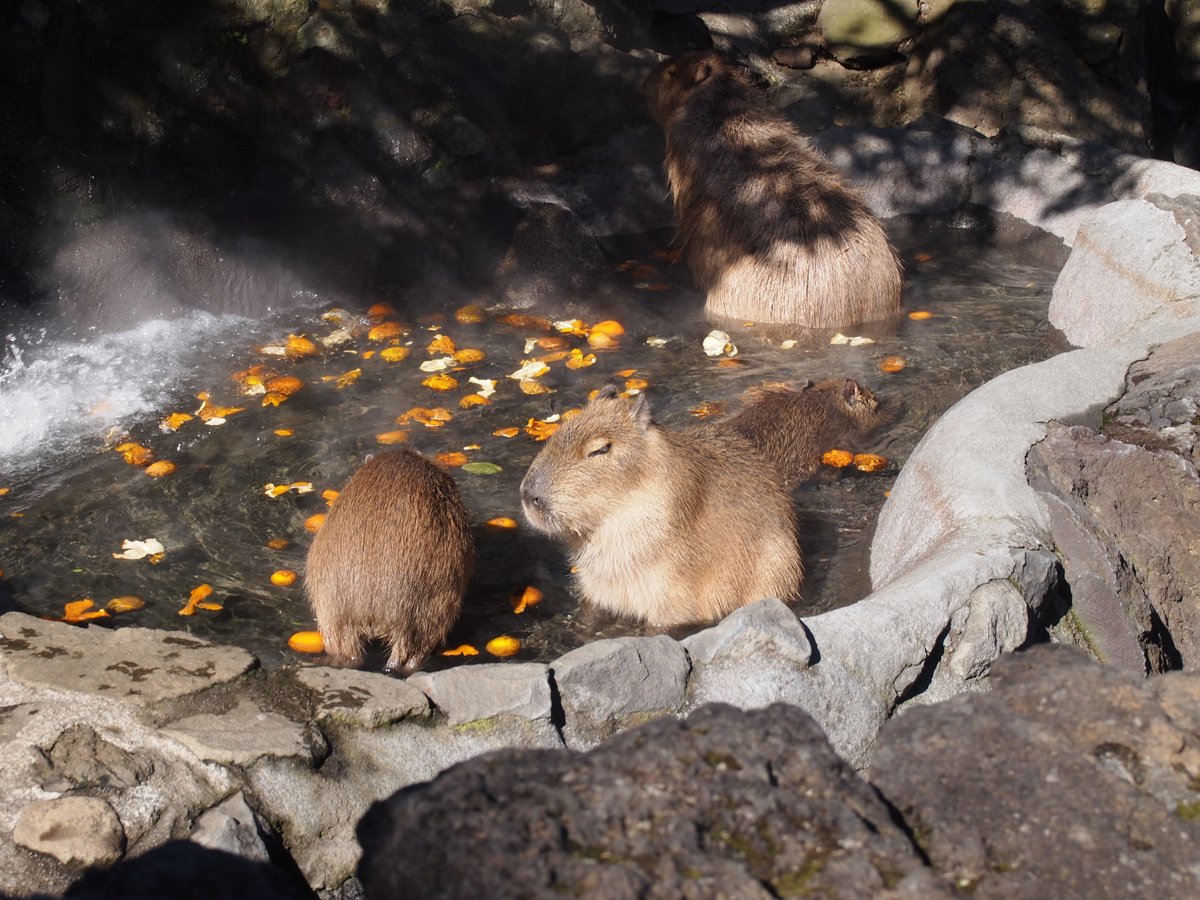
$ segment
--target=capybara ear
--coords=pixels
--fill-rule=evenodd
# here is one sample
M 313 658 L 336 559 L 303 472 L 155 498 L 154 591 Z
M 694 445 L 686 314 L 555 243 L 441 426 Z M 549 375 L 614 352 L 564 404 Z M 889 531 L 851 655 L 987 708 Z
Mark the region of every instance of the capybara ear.
M 692 82 L 697 85 L 705 81 L 712 75 L 713 69 L 713 65 L 711 61 L 707 59 L 700 59 L 696 64 L 692 76 Z
M 609 400 L 618 398 L 619 394 L 617 387 L 611 384 L 607 384 L 598 391 L 593 400 Z
M 861 401 L 861 388 L 857 381 L 852 378 L 846 378 L 843 388 L 843 396 L 845 401 L 848 406 L 853 406 Z
M 651 423 L 651 409 L 644 393 L 639 393 L 633 403 L 632 415 L 635 423 L 643 429 L 648 428 Z

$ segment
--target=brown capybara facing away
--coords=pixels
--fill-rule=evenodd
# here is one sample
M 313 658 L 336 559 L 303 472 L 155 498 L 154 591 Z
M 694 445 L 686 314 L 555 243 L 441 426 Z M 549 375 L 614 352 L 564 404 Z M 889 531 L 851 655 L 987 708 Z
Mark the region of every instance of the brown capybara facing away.
M 651 117 L 664 129 L 666 140 L 665 170 L 672 193 L 683 250 L 699 287 L 707 292 L 706 311 L 712 317 L 819 328 L 842 327 L 890 317 L 899 311 L 902 281 L 900 263 L 881 225 L 861 197 L 780 113 L 768 106 L 744 70 L 716 51 L 687 52 L 658 66 L 645 81 L 645 93 Z
M 474 563 L 474 547 L 469 528 L 468 514 L 452 477 L 412 450 L 401 449 L 378 454 L 359 467 L 338 497 L 308 551 L 305 588 L 330 657 L 339 665 L 361 665 L 363 641 L 379 638 L 391 646 L 386 670 L 414 671 L 447 634 L 457 619 Z
M 810 383 L 798 391 L 785 388 L 773 388 L 760 391 L 743 410 L 715 427 L 731 430 L 749 440 L 777 470 L 785 485 L 789 487 L 815 474 L 826 450 L 843 446 L 845 442 L 862 439 L 889 422 L 894 412 L 881 407 L 875 396 L 851 377 Z
M 674 432 L 653 423 L 646 397 L 621 398 L 610 385 L 558 430 L 532 464 L 521 485 L 522 509 L 535 529 L 567 542 L 583 599 L 610 612 L 660 626 L 712 621 L 762 597 L 797 598 L 803 575 L 793 507 L 777 476 L 749 442 L 734 433 L 707 429 Z

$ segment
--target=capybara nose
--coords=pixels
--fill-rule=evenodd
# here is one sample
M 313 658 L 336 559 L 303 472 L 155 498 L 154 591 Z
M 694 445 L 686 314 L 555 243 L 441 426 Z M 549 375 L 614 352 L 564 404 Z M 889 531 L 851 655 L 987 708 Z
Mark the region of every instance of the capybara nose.
M 523 504 L 540 510 L 544 507 L 545 503 L 543 496 L 541 479 L 531 474 L 527 474 L 521 483 L 520 492 Z

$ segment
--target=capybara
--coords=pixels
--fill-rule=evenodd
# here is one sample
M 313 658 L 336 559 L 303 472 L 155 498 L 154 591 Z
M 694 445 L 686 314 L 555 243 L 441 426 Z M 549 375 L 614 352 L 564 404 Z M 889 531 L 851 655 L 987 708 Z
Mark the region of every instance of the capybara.
M 474 564 L 474 548 L 465 507 L 452 477 L 414 451 L 399 449 L 374 455 L 355 472 L 332 506 L 325 523 L 316 534 L 307 556 L 306 590 L 329 656 L 339 665 L 360 666 L 364 640 L 380 639 L 391 646 L 386 670 L 414 671 L 444 638 L 455 623 Z
M 664 129 L 666 140 L 665 170 L 673 197 L 682 248 L 699 287 L 707 292 L 706 310 L 713 318 L 820 328 L 843 327 L 894 316 L 900 308 L 901 265 L 880 223 L 860 196 L 780 113 L 767 105 L 760 91 L 742 68 L 718 51 L 684 53 L 655 67 L 644 84 L 649 115 Z
M 707 428 L 676 432 L 654 424 L 645 395 L 624 399 L 609 385 L 554 435 L 529 468 L 520 488 L 525 517 L 537 529 L 568 544 L 578 589 L 586 601 L 611 612 L 659 626 L 713 621 L 740 607 L 763 597 L 797 598 L 803 575 L 792 502 L 777 476 L 753 445 L 736 433 Z
M 717 427 L 730 429 L 749 440 L 777 470 L 785 485 L 789 487 L 813 475 L 826 451 L 866 437 L 890 420 L 892 412 L 881 407 L 874 395 L 852 378 L 839 378 L 810 383 L 799 391 L 786 388 L 773 388 L 760 391 L 739 413 L 720 423 Z

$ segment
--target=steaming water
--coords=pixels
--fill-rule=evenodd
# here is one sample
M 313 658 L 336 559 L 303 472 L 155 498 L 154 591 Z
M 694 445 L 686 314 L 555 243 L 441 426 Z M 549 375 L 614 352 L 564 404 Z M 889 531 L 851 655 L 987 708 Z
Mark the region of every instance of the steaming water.
M 659 421 L 673 427 L 697 422 L 690 412 L 707 400 L 735 411 L 745 390 L 763 383 L 851 375 L 905 412 L 873 445 L 845 449 L 882 452 L 894 461 L 883 474 L 828 470 L 795 492 L 807 573 L 799 614 L 808 615 L 852 602 L 867 593 L 867 553 L 874 520 L 901 463 L 931 422 L 961 396 L 994 375 L 1056 351 L 1044 320 L 1055 269 L 1031 262 L 1022 251 L 989 247 L 976 232 L 925 223 L 897 234 L 907 265 L 906 309 L 928 309 L 935 317 L 876 332 L 874 344 L 835 347 L 823 333 L 784 350 L 777 335 L 753 328 L 735 331 L 741 365 L 727 369 L 703 354 L 700 343 L 709 329 L 685 269 L 654 258 L 661 235 L 613 242 L 613 262 L 631 258 L 658 271 L 628 274 L 627 295 L 589 318 L 616 318 L 628 329 L 618 348 L 597 353 L 597 364 L 573 372 L 555 361 L 542 381 L 553 393 L 528 397 L 507 376 L 529 356 L 524 343 L 542 332 L 492 321 L 485 324 L 421 323 L 411 318 L 410 359 L 394 364 L 360 353 L 383 348 L 362 336 L 317 358 L 289 362 L 258 356 L 253 348 L 291 333 L 326 334 L 335 329 L 314 310 L 283 313 L 262 321 L 194 314 L 183 320 L 144 323 L 126 332 L 75 343 L 28 324 L 7 329 L 0 375 L 0 489 L 0 565 L 20 609 L 60 617 L 65 603 L 89 596 L 101 607 L 111 596 L 138 595 L 146 607 L 105 620 L 102 627 L 137 625 L 176 629 L 249 648 L 269 664 L 298 658 L 285 645 L 291 632 L 314 627 L 300 585 L 274 587 L 268 577 L 277 569 L 303 570 L 307 517 L 326 508 L 320 492 L 341 487 L 366 455 L 377 450 L 376 434 L 402 428 L 415 448 L 429 454 L 455 450 L 502 467 L 497 475 L 452 470 L 473 518 L 479 560 L 462 619 L 447 643 L 482 645 L 501 633 L 522 638 L 521 660 L 548 660 L 595 637 L 643 633 L 640 628 L 579 607 L 562 550 L 524 527 L 503 531 L 482 524 L 496 516 L 519 518 L 518 482 L 541 445 L 525 434 L 509 439 L 492 432 L 581 406 L 589 392 L 632 368 L 650 383 L 648 393 Z M 443 394 L 422 386 L 425 345 L 440 332 L 488 355 L 457 374 L 461 387 Z M 262 407 L 257 397 L 240 397 L 230 374 L 258 362 L 302 379 L 306 387 L 278 407 Z M 174 433 L 161 432 L 158 421 L 171 411 L 195 412 L 202 389 L 219 404 L 246 407 L 216 428 L 193 419 Z M 179 465 L 175 474 L 156 480 L 123 461 L 111 446 L 129 437 Z M 114 560 L 122 540 L 155 537 L 166 546 L 162 562 Z M 396 425 L 395 418 L 414 406 L 449 408 L 455 417 L 441 429 Z M 225 609 L 178 616 L 193 586 L 209 582 Z M 460 411 L 458 398 L 476 389 L 471 376 L 499 381 L 491 405 Z M 509 597 L 528 584 L 544 591 L 544 601 L 517 616 Z M 263 485 L 312 481 L 313 493 L 267 498 Z M 877 366 L 888 355 L 906 357 L 906 369 L 886 375 Z M 358 380 L 340 388 L 333 377 L 360 368 Z M 666 292 L 639 290 L 636 283 L 667 283 Z M 463 659 L 434 658 L 430 666 L 457 664 Z M 283 550 L 266 547 L 272 538 L 291 542 Z M 647 346 L 650 337 L 668 339 L 664 347 Z

